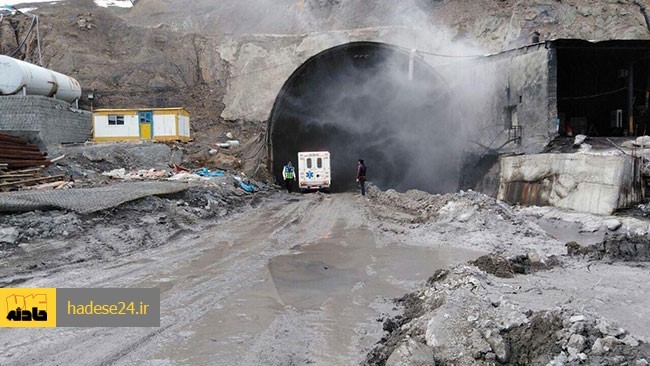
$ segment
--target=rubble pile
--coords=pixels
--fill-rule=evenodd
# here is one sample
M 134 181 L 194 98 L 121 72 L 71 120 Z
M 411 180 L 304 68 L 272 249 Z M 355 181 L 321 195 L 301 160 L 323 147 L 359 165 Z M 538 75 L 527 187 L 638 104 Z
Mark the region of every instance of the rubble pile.
M 369 198 L 382 205 L 387 206 L 394 207 L 412 216 L 411 221 L 416 222 L 425 222 L 436 216 L 441 208 L 450 200 L 455 196 L 453 194 L 435 195 L 419 190 L 410 190 L 404 193 L 400 193 L 392 189 L 382 191 L 371 183 L 368 183 L 366 191 Z
M 409 233 L 413 244 L 431 247 L 458 246 L 506 256 L 515 256 L 525 252 L 537 259 L 537 253 L 546 253 L 550 255 L 565 254 L 564 242 L 558 241 L 551 237 L 538 225 L 519 214 L 508 205 L 484 194 L 472 191 L 462 191 L 454 194 L 436 195 L 414 190 L 403 193 L 390 190 L 384 192 L 371 185 L 367 193 L 370 199 L 369 205 L 371 213 L 384 221 L 377 230 L 398 235 L 404 234 L 404 224 L 408 225 Z
M 418 190 L 410 190 L 404 193 L 398 192 L 392 189 L 386 191 L 382 191 L 375 186 L 369 183 L 367 191 L 368 196 L 375 202 L 385 206 L 392 207 L 410 215 L 414 217 L 413 222 L 424 222 L 441 220 L 452 215 L 458 214 L 463 209 L 468 207 L 474 210 L 493 212 L 499 214 L 508 219 L 513 217 L 513 211 L 509 206 L 490 197 L 484 194 L 472 191 L 461 191 L 457 193 L 451 193 L 442 195 L 438 194 L 433 194 Z M 469 212 L 463 212 L 457 219 L 464 222 L 470 218 Z
M 51 154 L 58 156 L 65 156 L 65 158 L 58 161 L 50 168 L 50 172 L 57 174 L 65 174 L 73 177 L 79 185 L 88 186 L 102 184 L 110 180 L 109 171 L 118 177 L 121 169 L 126 174 L 143 170 L 150 171 L 170 170 L 170 166 L 182 164 L 183 150 L 179 146 L 160 143 L 114 143 L 112 144 L 82 144 L 66 146 L 52 146 L 48 147 Z
M 610 365 L 614 364 L 647 365 L 650 358 L 650 345 L 639 340 L 615 324 L 597 316 L 564 307 L 558 307 L 545 310 L 533 310 L 498 296 L 499 291 L 494 291 L 497 286 L 489 275 L 475 267 L 462 265 L 447 270 L 440 270 L 430 278 L 425 286 L 419 290 L 403 297 L 397 301 L 403 308 L 403 314 L 389 319 L 384 319 L 384 329 L 389 332 L 367 355 L 364 365 L 492 365 L 496 364 L 513 365 Z
M 628 235 L 615 233 L 607 236 L 601 243 L 585 246 L 583 246 L 576 242 L 570 242 L 566 244 L 568 255 L 585 256 L 591 259 L 613 262 L 617 261 L 632 262 L 646 262 L 650 261 L 650 238 L 648 234 L 642 235 L 638 235 L 632 234 Z
M 492 254 L 482 256 L 469 263 L 488 273 L 503 278 L 512 278 L 517 274 L 529 274 L 534 272 L 551 268 L 561 264 L 559 260 L 555 255 L 546 258 L 542 257 L 536 253 L 532 252 L 525 255 L 517 255 L 506 258 L 499 255 Z

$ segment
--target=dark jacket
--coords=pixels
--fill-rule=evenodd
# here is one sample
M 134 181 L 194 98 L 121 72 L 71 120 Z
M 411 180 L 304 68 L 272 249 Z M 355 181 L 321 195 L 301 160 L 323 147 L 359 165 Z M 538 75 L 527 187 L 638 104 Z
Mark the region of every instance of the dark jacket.
M 360 181 L 365 181 L 366 179 L 366 168 L 364 164 L 360 164 L 358 167 L 357 178 Z

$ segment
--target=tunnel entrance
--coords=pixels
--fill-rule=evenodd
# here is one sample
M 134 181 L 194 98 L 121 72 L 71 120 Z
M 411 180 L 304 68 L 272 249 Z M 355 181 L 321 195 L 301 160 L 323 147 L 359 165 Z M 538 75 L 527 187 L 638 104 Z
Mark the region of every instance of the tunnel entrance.
M 331 48 L 309 59 L 292 74 L 277 97 L 269 122 L 269 157 L 270 167 L 277 181 L 282 180 L 282 170 L 287 161 L 296 162 L 299 151 L 330 151 L 332 168 L 332 191 L 354 190 L 357 160 L 364 159 L 368 169 L 368 180 L 382 188 L 403 191 L 415 188 L 435 193 L 451 192 L 458 188 L 460 156 L 448 105 L 449 92 L 444 82 L 431 66 L 407 50 L 387 44 L 371 42 L 354 42 Z

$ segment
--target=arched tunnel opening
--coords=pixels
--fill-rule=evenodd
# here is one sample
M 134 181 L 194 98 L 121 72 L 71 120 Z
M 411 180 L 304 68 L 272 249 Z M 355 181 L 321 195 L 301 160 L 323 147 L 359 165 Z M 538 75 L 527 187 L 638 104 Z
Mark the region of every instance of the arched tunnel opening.
M 419 189 L 434 193 L 444 193 L 457 190 L 459 182 L 461 144 L 454 129 L 450 108 L 450 93 L 444 81 L 429 64 L 407 50 L 383 43 L 369 42 L 354 42 L 328 49 L 311 58 L 298 68 L 286 82 L 277 98 L 269 121 L 270 167 L 277 181 L 281 181 L 283 166 L 290 160 L 296 165 L 298 151 L 327 151 L 331 153 L 332 191 L 354 190 L 358 158 L 364 159 L 368 170 L 368 180 L 381 188 L 398 190 Z

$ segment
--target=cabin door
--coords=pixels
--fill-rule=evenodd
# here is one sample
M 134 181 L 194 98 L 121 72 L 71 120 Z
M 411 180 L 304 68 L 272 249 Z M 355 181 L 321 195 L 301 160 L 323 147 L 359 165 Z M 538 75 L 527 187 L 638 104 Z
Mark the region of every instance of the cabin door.
M 151 140 L 153 136 L 152 137 L 153 125 L 153 111 L 143 111 L 138 113 L 139 124 L 140 138 L 144 140 Z

